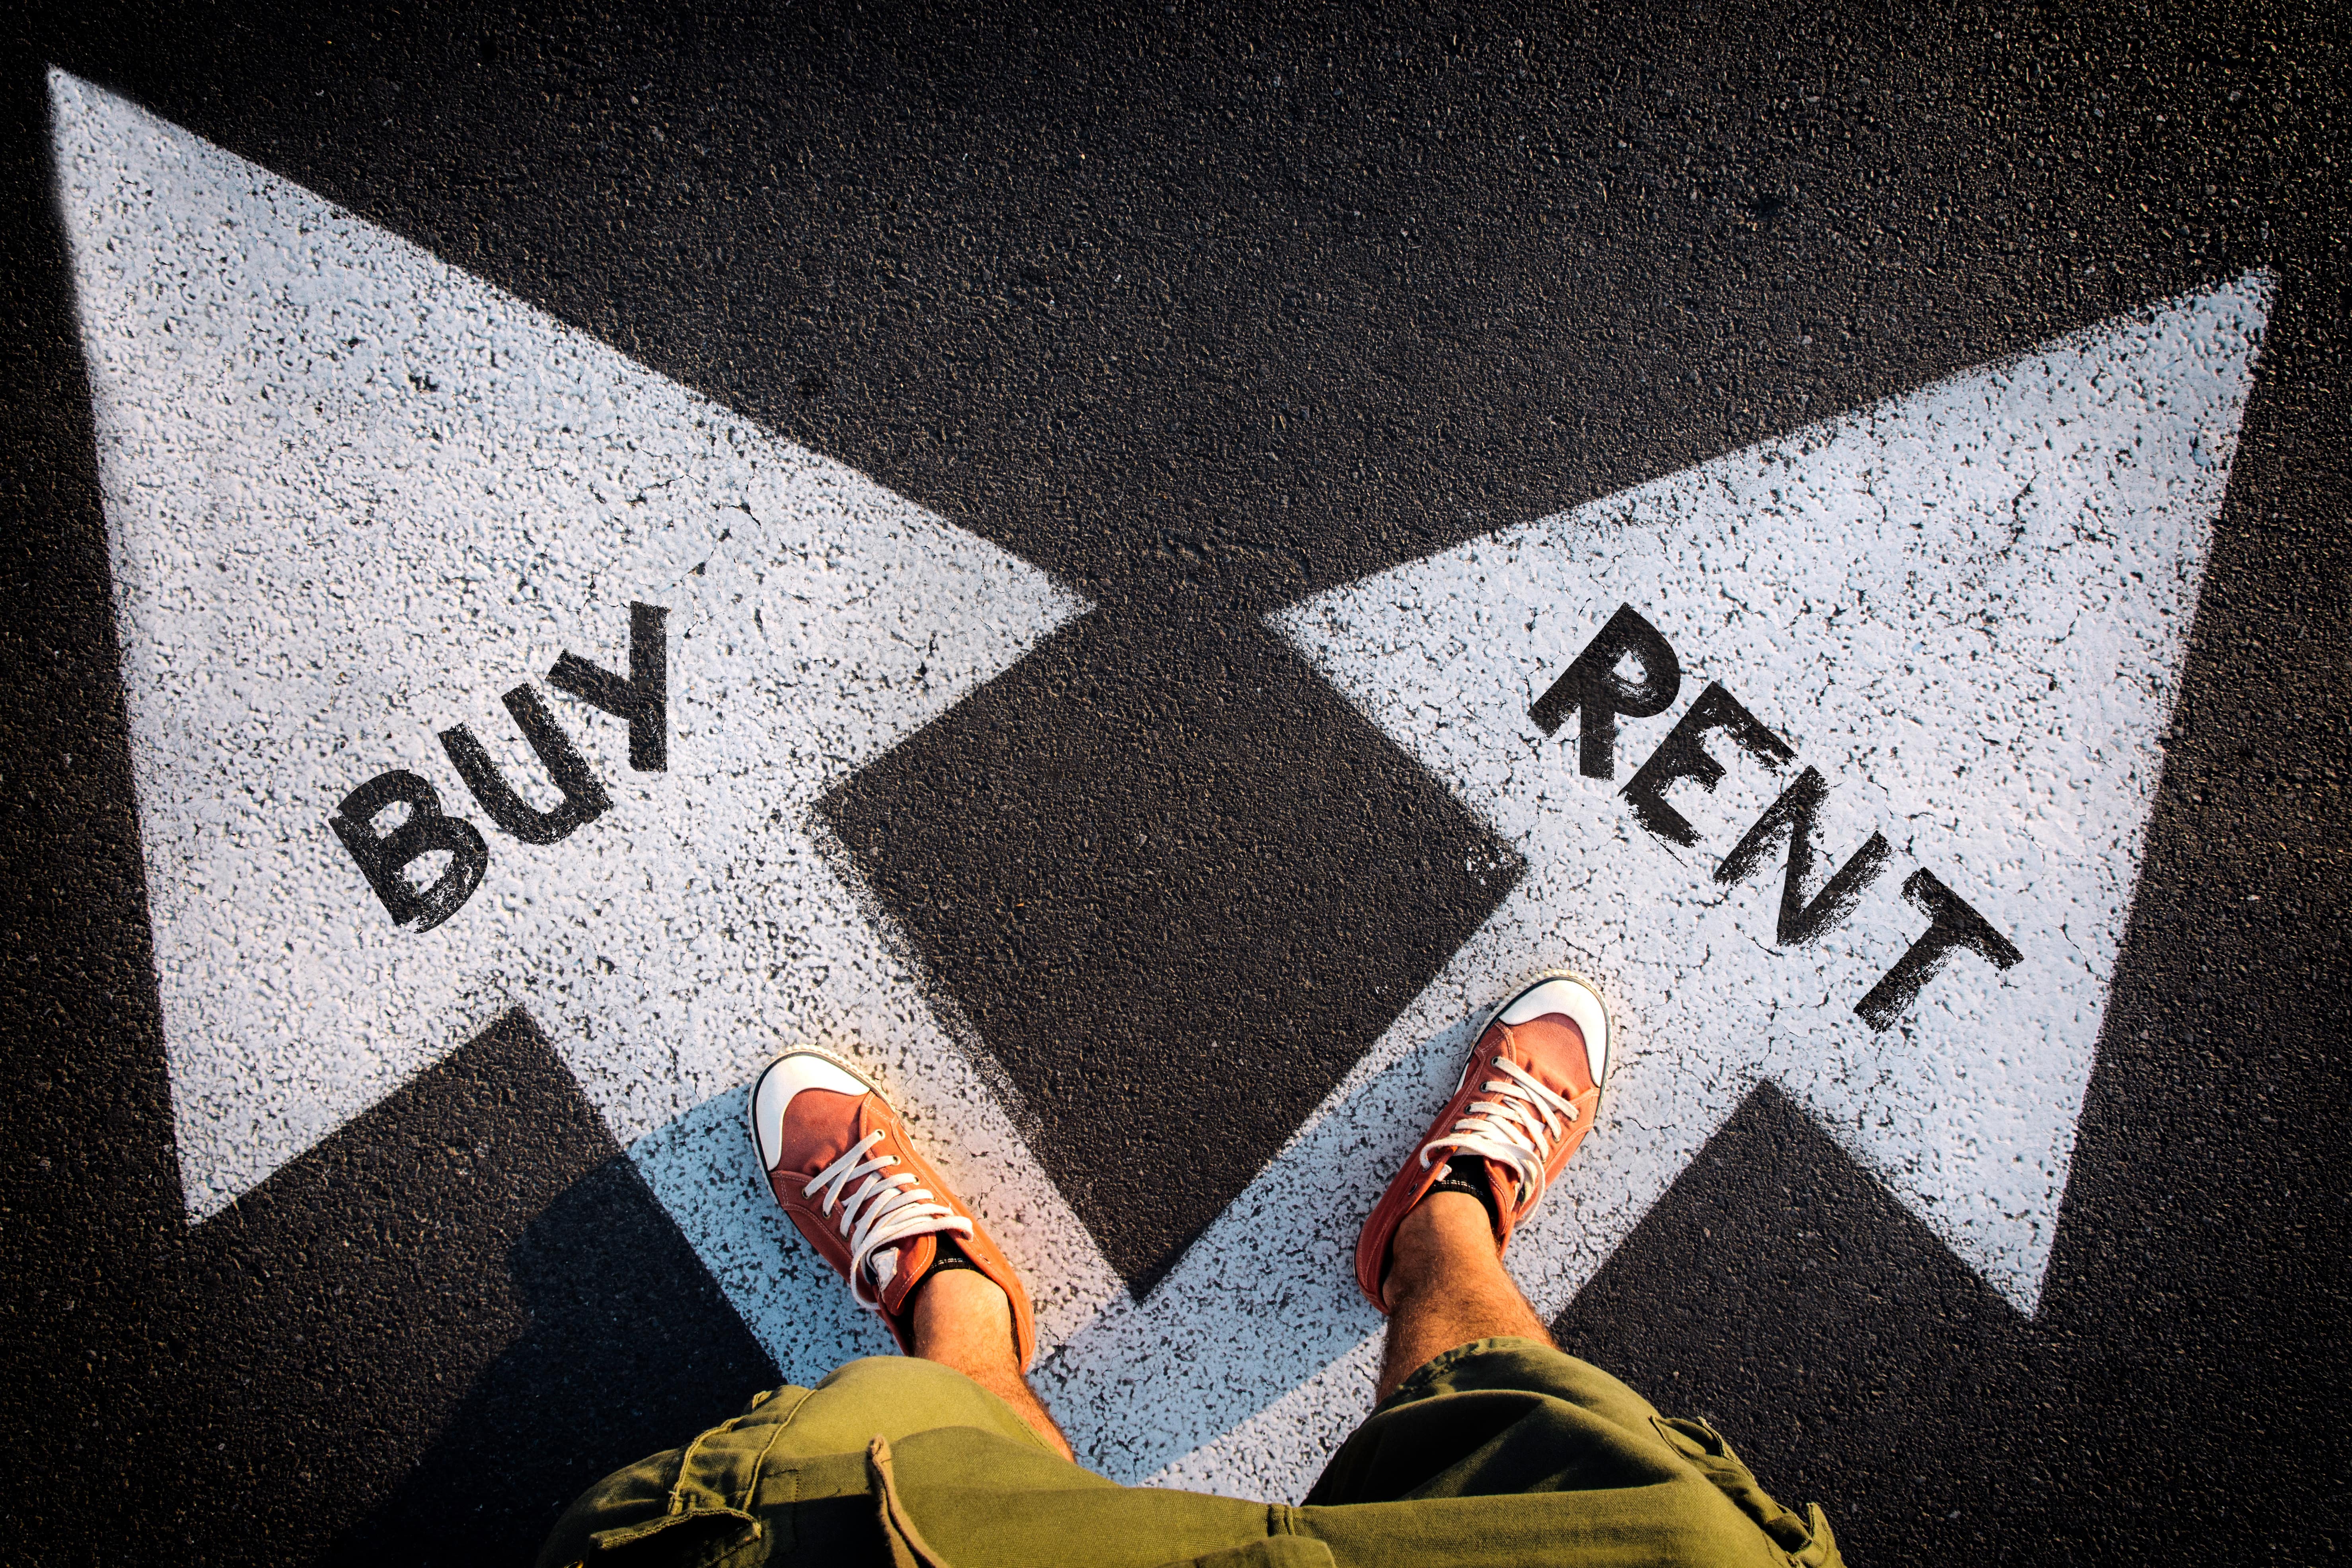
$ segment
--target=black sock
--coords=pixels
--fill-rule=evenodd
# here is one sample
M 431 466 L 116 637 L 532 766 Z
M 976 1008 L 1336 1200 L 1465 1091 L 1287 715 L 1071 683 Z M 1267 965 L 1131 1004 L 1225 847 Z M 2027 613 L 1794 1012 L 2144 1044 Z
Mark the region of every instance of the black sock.
M 936 1235 L 937 1247 L 933 1260 L 917 1283 L 918 1288 L 940 1272 L 955 1269 L 979 1270 L 979 1266 L 964 1252 L 953 1234 L 942 1232 Z
M 1502 1223 L 1492 1181 L 1490 1163 L 1481 1156 L 1457 1154 L 1451 1158 L 1445 1170 L 1428 1190 L 1432 1193 L 1442 1191 L 1460 1193 L 1475 1197 L 1487 1211 L 1492 1227 L 1498 1236 L 1502 1233 Z

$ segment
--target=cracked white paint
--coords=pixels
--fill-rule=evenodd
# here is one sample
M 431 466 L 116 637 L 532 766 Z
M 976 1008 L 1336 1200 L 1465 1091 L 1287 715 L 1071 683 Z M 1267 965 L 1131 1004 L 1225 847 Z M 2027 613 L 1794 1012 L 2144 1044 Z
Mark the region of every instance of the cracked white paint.
M 73 77 L 51 73 L 56 145 L 95 417 L 179 1163 L 191 1220 L 206 1217 L 517 1005 L 529 1009 L 756 1334 L 794 1378 L 889 1344 L 758 1192 L 742 1130 L 743 1085 L 785 1042 L 830 1042 L 874 1065 L 1039 1292 L 1043 1333 L 1053 1342 L 1122 1289 L 978 1075 L 944 1035 L 811 819 L 819 795 L 932 719 L 1087 606 L 1030 567 L 821 456 L 792 445 L 380 228 Z M 345 793 L 388 767 L 414 769 L 489 840 L 488 877 L 458 913 L 429 932 L 396 928 L 327 825 Z M 434 739 L 450 722 L 468 724 L 526 795 L 551 805 L 551 787 L 498 699 L 530 681 L 614 798 L 611 812 L 556 843 L 532 847 L 490 827 Z M 669 769 L 633 773 L 624 724 L 545 685 L 561 649 L 626 671 L 631 600 L 669 608 Z
M 1546 1315 L 1560 1310 L 1760 1079 L 1777 1081 L 2021 1311 L 2037 1303 L 2210 534 L 2222 497 L 2272 285 L 2259 273 L 1564 513 L 1348 585 L 1272 617 L 1320 671 L 1528 858 L 1525 879 L 1147 1302 L 1111 1312 L 1066 1345 L 1048 1372 L 1077 1404 L 1118 1396 L 1177 1417 L 1093 1449 L 1113 1475 L 1295 1497 L 1370 1399 L 1379 1320 L 1356 1294 L 1349 1265 L 1362 1215 L 1453 1083 L 1472 1015 L 1534 968 L 1568 963 L 1598 979 L 1622 1032 L 1597 1130 L 1512 1250 L 1512 1270 Z M 1828 776 L 1822 877 L 1879 828 L 1895 855 L 1848 924 L 1810 950 L 1775 945 L 1780 865 L 1727 890 L 1712 870 L 1802 763 Z M 1655 719 L 1622 721 L 1614 779 L 1581 776 L 1573 721 L 1547 737 L 1528 710 L 1623 602 L 1664 631 L 1683 663 L 1681 700 Z M 1799 754 L 1777 777 L 1714 739 L 1728 773 L 1711 796 L 1686 784 L 1668 796 L 1702 835 L 1696 849 L 1675 848 L 1637 825 L 1620 790 L 1708 680 L 1718 680 Z M 2023 951 L 2006 973 L 1964 954 L 1931 981 L 1895 1027 L 1874 1033 L 1853 1006 L 1927 923 L 1895 891 L 1914 865 L 1937 873 Z

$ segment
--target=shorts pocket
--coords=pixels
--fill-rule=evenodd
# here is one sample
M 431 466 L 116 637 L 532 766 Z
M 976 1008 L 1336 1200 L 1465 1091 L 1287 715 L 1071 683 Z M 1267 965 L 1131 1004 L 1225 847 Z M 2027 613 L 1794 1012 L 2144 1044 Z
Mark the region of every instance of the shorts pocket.
M 1804 1568 L 1843 1568 L 1843 1563 L 1826 1518 L 1818 1504 L 1810 1504 L 1802 1517 L 1782 1507 L 1764 1490 L 1725 1438 L 1704 1420 L 1654 1415 L 1651 1421 L 1664 1440 L 1752 1521 L 1774 1544 Z

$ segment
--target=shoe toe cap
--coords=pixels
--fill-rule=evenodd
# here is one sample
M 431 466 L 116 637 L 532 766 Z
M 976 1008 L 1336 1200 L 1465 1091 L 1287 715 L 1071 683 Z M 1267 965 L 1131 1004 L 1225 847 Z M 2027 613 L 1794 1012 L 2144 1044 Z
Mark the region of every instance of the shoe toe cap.
M 784 1121 L 793 1099 L 805 1090 L 817 1089 L 852 1097 L 863 1097 L 871 1089 L 833 1058 L 812 1052 L 793 1052 L 778 1058 L 761 1075 L 753 1091 L 751 1121 L 755 1142 L 763 1169 L 773 1170 L 782 1147 Z
M 1603 1081 L 1608 1066 L 1610 1030 L 1606 1009 L 1597 993 L 1587 984 L 1570 976 L 1552 976 L 1532 986 L 1513 1001 L 1497 1020 L 1504 1025 L 1516 1026 L 1548 1016 L 1563 1016 L 1575 1024 L 1583 1039 L 1591 1082 L 1597 1086 Z

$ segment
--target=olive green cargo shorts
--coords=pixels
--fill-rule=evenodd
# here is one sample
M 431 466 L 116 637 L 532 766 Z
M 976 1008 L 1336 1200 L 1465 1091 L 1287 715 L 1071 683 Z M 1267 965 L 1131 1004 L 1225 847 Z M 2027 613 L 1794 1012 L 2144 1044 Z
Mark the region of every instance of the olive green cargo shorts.
M 1349 1437 L 1300 1507 L 1116 1484 L 1059 1457 L 1005 1404 L 958 1373 L 917 1358 L 877 1357 L 846 1363 L 813 1390 L 791 1386 L 761 1395 L 737 1418 L 607 1478 L 572 1506 L 542 1551 L 541 1568 L 750 1568 L 750 1564 L 888 1564 L 892 1568 L 1110 1568 L 1520 1565 L 1744 1564 L 1840 1568 L 1839 1552 L 1818 1506 L 1801 1517 L 1776 1505 L 1724 1441 L 1702 1422 L 1664 1417 L 1615 1378 L 1538 1341 L 1505 1338 L 1466 1343 L 1423 1364 Z

